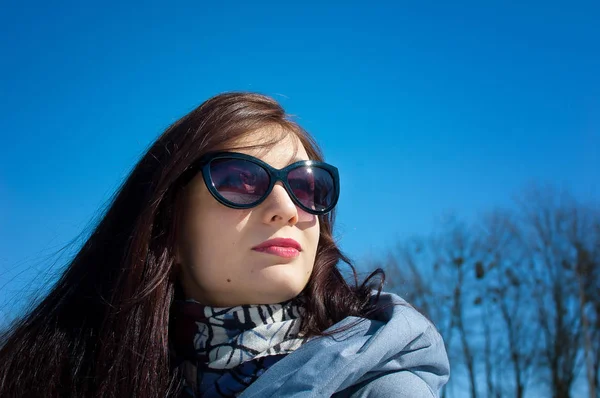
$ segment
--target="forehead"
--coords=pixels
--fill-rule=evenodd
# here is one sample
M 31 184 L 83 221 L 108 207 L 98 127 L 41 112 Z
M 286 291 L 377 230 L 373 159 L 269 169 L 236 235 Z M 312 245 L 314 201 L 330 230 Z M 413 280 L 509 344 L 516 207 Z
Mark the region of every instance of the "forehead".
M 295 133 L 293 131 L 285 130 L 279 126 L 270 126 L 249 132 L 234 142 L 230 149 L 233 151 L 243 153 L 259 158 L 275 168 L 282 168 L 290 164 L 300 160 L 309 160 L 306 150 Z

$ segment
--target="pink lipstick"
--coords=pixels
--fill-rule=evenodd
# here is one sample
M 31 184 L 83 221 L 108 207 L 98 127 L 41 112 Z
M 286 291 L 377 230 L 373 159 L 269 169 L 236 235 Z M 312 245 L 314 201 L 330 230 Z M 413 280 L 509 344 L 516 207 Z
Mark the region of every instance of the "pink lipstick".
M 296 241 L 292 239 L 286 238 L 274 238 L 266 241 L 252 248 L 252 250 L 259 252 L 276 255 L 285 258 L 293 258 L 298 256 L 302 250 L 301 245 Z

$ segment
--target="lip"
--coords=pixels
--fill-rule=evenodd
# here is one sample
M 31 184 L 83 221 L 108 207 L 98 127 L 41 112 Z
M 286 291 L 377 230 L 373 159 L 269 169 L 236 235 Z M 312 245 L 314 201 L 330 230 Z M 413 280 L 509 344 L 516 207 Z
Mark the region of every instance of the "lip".
M 260 244 L 252 248 L 252 250 L 259 252 L 276 255 L 281 257 L 288 258 L 293 258 L 298 256 L 302 250 L 301 246 L 298 242 L 293 239 L 287 238 L 275 238 L 263 242 Z

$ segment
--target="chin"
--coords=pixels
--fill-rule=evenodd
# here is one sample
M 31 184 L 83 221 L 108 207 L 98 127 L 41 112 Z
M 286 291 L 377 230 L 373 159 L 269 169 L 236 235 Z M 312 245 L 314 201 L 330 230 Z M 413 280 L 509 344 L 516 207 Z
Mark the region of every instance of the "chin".
M 294 298 L 300 294 L 305 286 L 294 287 L 288 286 L 278 286 L 271 284 L 271 288 L 267 291 L 263 290 L 263 291 L 259 300 L 261 304 L 276 304 L 284 302 Z
M 268 304 L 280 303 L 291 299 L 299 295 L 303 291 L 307 284 L 309 280 L 303 281 L 298 280 L 296 284 L 288 279 L 283 281 L 272 281 L 265 282 L 265 286 L 269 286 L 269 290 L 263 290 L 264 294 L 263 296 L 271 302 Z

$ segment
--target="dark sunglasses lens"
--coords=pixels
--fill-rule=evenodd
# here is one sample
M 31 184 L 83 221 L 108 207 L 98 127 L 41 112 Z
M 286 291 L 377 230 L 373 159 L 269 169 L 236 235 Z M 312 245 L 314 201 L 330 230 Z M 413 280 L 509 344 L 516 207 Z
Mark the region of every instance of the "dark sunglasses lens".
M 237 205 L 248 205 L 259 201 L 264 195 L 268 188 L 270 182 L 270 178 L 266 170 L 260 166 L 252 162 L 239 159 L 215 159 L 210 164 L 210 176 L 213 184 L 218 193 L 225 199 Z
M 333 202 L 336 194 L 333 176 L 326 170 L 318 167 L 308 166 L 293 169 L 288 175 L 288 181 L 293 193 L 300 202 L 306 207 L 319 212 L 328 209 Z

